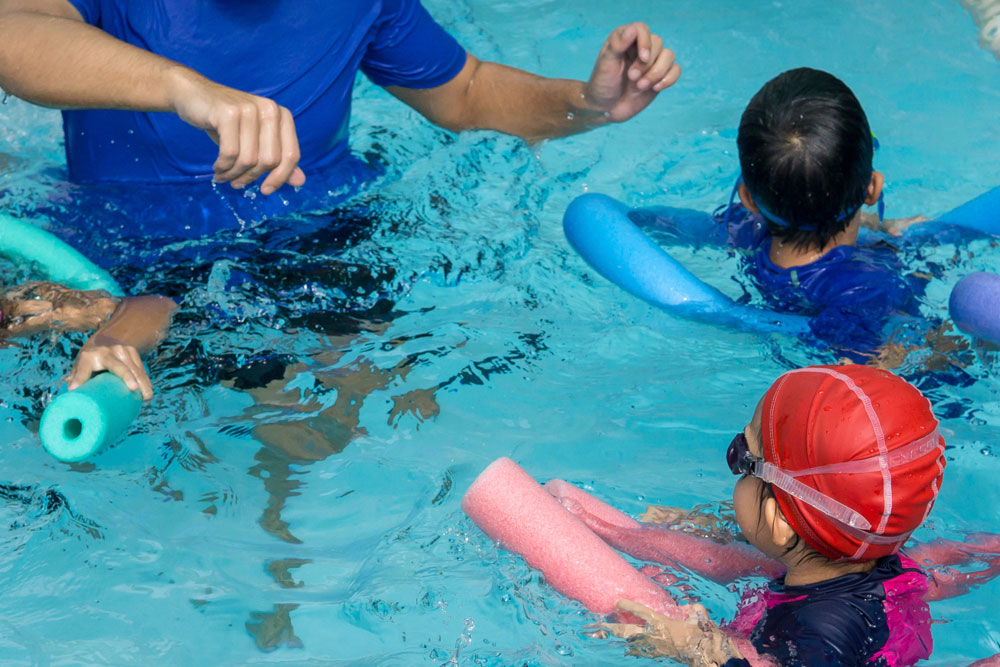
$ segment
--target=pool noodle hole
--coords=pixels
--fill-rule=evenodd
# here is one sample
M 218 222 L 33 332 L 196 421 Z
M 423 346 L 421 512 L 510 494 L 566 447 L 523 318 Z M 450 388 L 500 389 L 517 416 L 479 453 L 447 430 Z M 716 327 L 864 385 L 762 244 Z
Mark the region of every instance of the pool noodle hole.
M 80 419 L 73 418 L 68 420 L 64 423 L 63 432 L 65 439 L 71 441 L 77 439 L 81 434 L 83 430 L 83 425 Z

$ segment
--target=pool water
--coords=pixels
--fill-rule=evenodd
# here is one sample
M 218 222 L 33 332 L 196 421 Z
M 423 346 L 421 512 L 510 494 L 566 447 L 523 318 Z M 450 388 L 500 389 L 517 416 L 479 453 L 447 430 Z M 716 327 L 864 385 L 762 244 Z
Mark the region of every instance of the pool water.
M 623 642 L 592 639 L 583 629 L 595 616 L 555 593 L 521 559 L 496 548 L 460 511 L 461 494 L 489 461 L 509 455 L 540 479 L 566 478 L 633 515 L 650 503 L 687 506 L 730 498 L 733 480 L 723 462 L 724 448 L 773 379 L 790 366 L 834 360 L 791 339 L 757 336 L 679 320 L 646 306 L 600 279 L 570 250 L 561 233 L 561 213 L 582 192 L 605 192 L 637 206 L 656 203 L 710 210 L 726 199 L 736 173 L 735 130 L 744 103 L 768 78 L 787 68 L 810 64 L 836 73 L 856 91 L 882 143 L 876 165 L 887 175 L 889 216 L 940 213 L 1000 183 L 997 60 L 977 46 L 975 25 L 956 0 L 873 0 L 744 3 L 725 0 L 650 2 L 429 0 L 426 5 L 474 54 L 554 76 L 586 77 L 605 34 L 617 24 L 643 18 L 662 34 L 686 69 L 682 81 L 633 122 L 534 147 L 491 133 L 448 135 L 361 79 L 355 93 L 352 146 L 381 176 L 348 200 L 331 184 L 327 206 L 298 214 L 294 193 L 285 207 L 205 189 L 198 196 L 227 206 L 232 215 L 209 240 L 156 236 L 154 220 L 187 216 L 190 200 L 143 192 L 121 199 L 65 183 L 58 115 L 11 100 L 0 108 L 0 209 L 39 215 L 108 264 L 127 290 L 167 293 L 182 304 L 169 338 L 149 362 L 158 393 L 123 442 L 85 464 L 58 464 L 38 446 L 37 421 L 82 338 L 38 338 L 0 352 L 5 387 L 0 397 L 0 573 L 0 661 L 4 664 L 591 665 L 628 663 Z M 919 541 L 996 529 L 1000 467 L 1000 364 L 991 350 L 968 349 L 957 382 L 923 370 L 925 353 L 912 351 L 901 368 L 933 398 L 950 446 L 944 489 Z M 957 665 L 1000 652 L 996 581 L 967 595 L 932 605 L 936 651 L 929 665 Z M 944 318 L 949 287 L 971 270 L 1000 270 L 1000 248 L 982 240 L 926 248 L 907 260 L 936 274 L 922 307 L 929 318 Z M 677 250 L 691 270 L 736 298 L 745 292 L 736 259 L 716 248 Z M 735 612 L 736 591 L 690 575 L 687 580 L 717 618 Z

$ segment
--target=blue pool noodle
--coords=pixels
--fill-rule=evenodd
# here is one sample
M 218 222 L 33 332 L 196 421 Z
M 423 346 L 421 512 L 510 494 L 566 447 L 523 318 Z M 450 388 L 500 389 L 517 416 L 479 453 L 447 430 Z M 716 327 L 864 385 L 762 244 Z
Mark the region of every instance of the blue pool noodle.
M 1000 237 L 1000 187 L 997 187 L 972 200 L 940 216 L 931 223 L 923 223 L 921 227 L 928 224 L 952 224 L 968 229 Z
M 808 319 L 802 316 L 780 313 L 738 304 L 718 290 L 701 281 L 640 230 L 628 217 L 628 207 L 613 198 L 599 194 L 586 194 L 575 199 L 566 210 L 564 217 L 564 231 L 569 242 L 585 261 L 604 277 L 640 299 L 669 312 L 691 319 L 759 332 L 780 332 L 796 335 L 809 333 Z
M 109 372 L 95 376 L 78 389 L 60 394 L 43 412 L 39 432 L 43 446 L 55 457 L 64 461 L 79 461 L 99 451 L 122 435 L 139 412 L 142 402 L 141 393 L 130 391 L 122 380 Z M 35 226 L 0 213 L 0 254 L 19 262 L 34 265 L 45 278 L 76 289 L 93 290 L 102 289 L 118 297 L 122 291 L 109 274 L 93 264 L 77 251 L 54 236 Z

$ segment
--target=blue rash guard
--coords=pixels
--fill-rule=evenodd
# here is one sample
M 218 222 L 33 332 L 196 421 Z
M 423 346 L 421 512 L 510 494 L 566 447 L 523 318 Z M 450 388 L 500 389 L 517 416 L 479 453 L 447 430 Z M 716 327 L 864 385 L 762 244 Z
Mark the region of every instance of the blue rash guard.
M 885 337 L 883 328 L 893 315 L 920 317 L 917 299 L 923 293 L 923 284 L 914 278 L 904 279 L 905 269 L 894 250 L 884 244 L 836 247 L 812 263 L 789 269 L 778 267 L 769 258 L 772 238 L 762 220 L 737 203 L 730 212 L 726 243 L 745 253 L 746 271 L 770 308 L 777 311 L 801 314 L 810 317 L 810 327 L 816 336 L 837 351 L 861 362 L 881 345 Z M 724 212 L 715 219 L 720 222 L 726 218 Z
M 86 22 L 123 41 L 188 66 L 217 83 L 274 100 L 293 113 L 302 156 L 300 165 L 306 173 L 328 169 L 349 155 L 347 136 L 353 83 L 360 68 L 376 85 L 426 89 L 444 84 L 458 74 L 467 59 L 461 46 L 432 19 L 417 0 L 69 0 Z M 218 149 L 205 132 L 183 123 L 175 114 L 104 110 L 72 110 L 63 112 L 66 155 L 71 180 L 85 182 L 184 182 L 211 178 Z
M 744 597 L 736 618 L 729 627 L 731 632 L 748 637 L 759 654 L 775 658 L 783 667 L 904 667 L 931 656 L 932 649 L 930 608 L 922 599 L 928 588 L 927 578 L 914 561 L 893 554 L 879 559 L 871 572 L 849 574 L 808 586 L 786 586 L 781 579 Z M 749 667 L 749 661 L 733 658 L 723 667 Z

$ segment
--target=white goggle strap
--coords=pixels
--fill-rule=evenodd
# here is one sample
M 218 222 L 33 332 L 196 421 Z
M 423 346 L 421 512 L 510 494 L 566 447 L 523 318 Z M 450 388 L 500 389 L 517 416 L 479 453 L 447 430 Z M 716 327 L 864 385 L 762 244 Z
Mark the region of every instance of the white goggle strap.
M 859 513 L 827 495 L 795 479 L 783 470 L 766 461 L 759 461 L 754 475 L 768 483 L 772 484 L 783 491 L 820 511 L 843 524 L 864 531 L 868 531 L 872 528 L 870 522 Z

